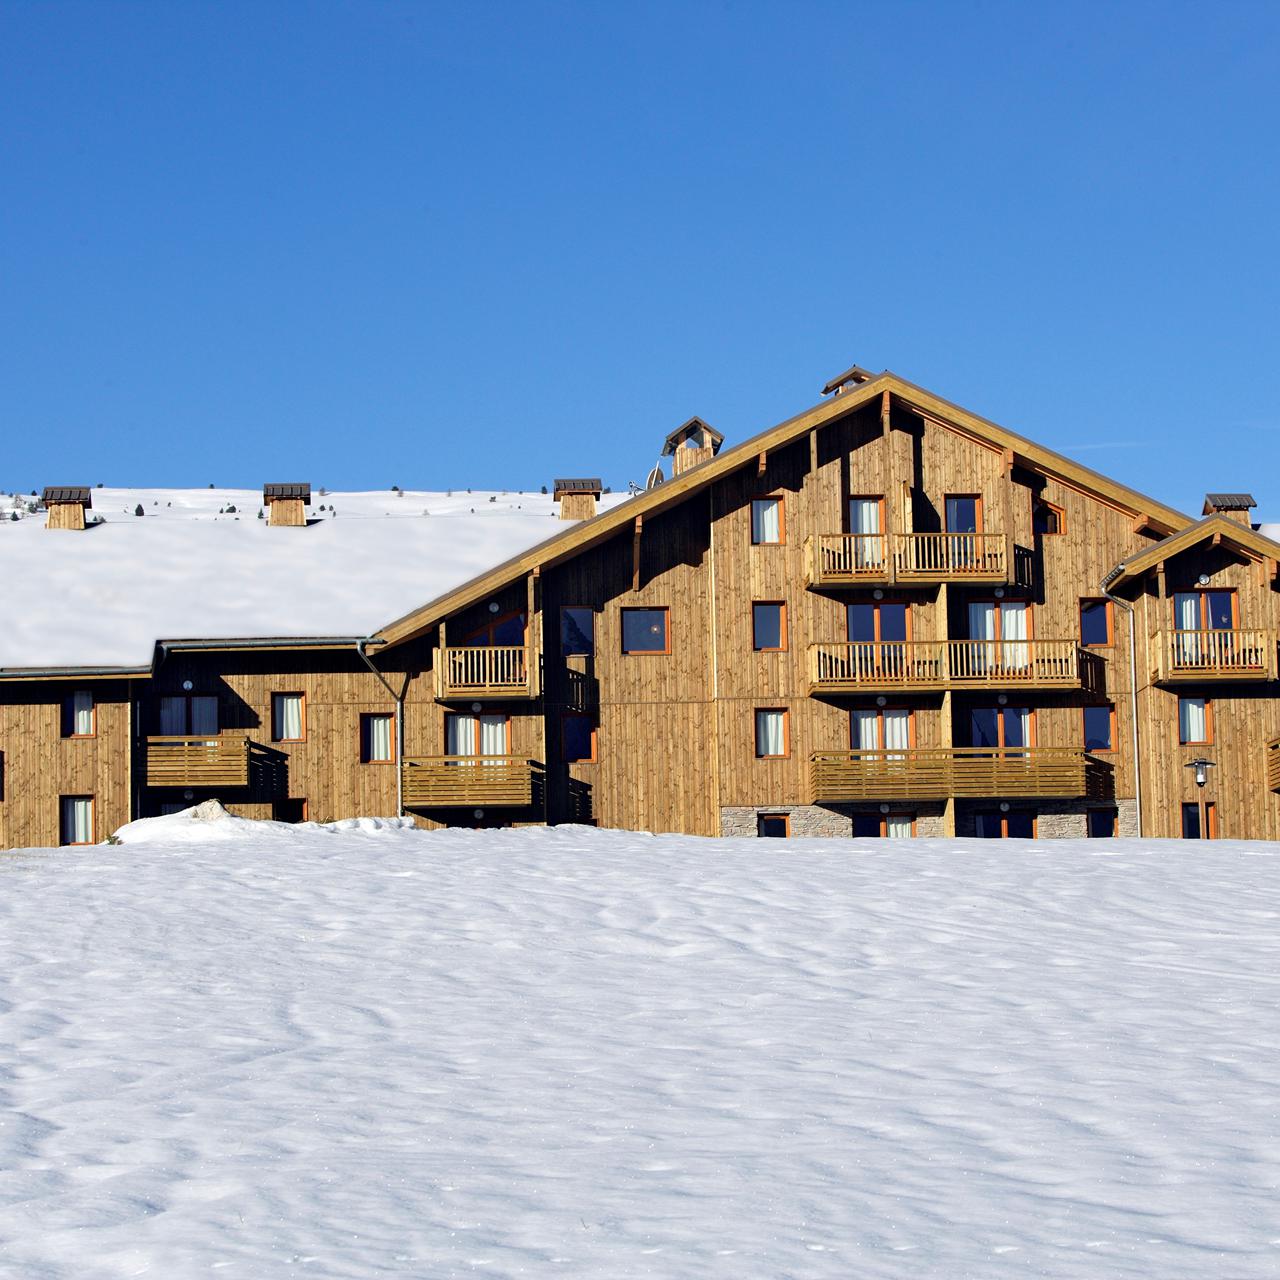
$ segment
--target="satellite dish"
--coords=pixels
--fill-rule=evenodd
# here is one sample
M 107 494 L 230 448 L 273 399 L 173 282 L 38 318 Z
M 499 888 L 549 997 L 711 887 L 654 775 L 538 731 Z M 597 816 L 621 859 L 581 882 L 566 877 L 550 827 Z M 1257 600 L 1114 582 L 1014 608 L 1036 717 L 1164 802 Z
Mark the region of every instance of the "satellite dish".
M 646 482 L 646 489 L 653 489 L 665 482 L 665 476 L 660 462 L 649 472 Z

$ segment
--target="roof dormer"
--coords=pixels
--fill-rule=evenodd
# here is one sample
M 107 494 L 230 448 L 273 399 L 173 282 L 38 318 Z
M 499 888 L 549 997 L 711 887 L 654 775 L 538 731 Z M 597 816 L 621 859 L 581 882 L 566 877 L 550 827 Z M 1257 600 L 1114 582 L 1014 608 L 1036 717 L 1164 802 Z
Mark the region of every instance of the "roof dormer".
M 1246 527 L 1253 527 L 1249 513 L 1257 505 L 1253 497 L 1246 493 L 1207 493 L 1205 499 L 1202 514 L 1206 516 L 1220 514 Z
M 661 455 L 673 457 L 672 474 L 677 475 L 714 457 L 723 443 L 724 437 L 701 418 L 695 416 L 691 418 L 666 437 Z

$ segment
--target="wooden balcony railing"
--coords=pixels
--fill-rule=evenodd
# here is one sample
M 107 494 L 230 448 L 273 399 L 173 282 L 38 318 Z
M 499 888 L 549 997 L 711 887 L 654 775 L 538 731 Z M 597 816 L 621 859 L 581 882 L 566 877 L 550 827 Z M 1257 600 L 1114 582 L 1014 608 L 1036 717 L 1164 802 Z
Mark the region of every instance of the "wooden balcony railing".
M 916 641 L 870 641 L 819 643 L 809 646 L 809 684 L 811 693 L 841 693 L 890 689 L 1001 688 L 1021 685 L 1048 688 L 1091 688 L 1093 684 L 1091 658 L 1074 640 L 1031 639 L 1014 641 L 952 640 Z
M 537 661 L 527 646 L 437 647 L 435 655 L 436 697 L 443 700 L 459 698 L 528 698 L 537 696 Z
M 1151 641 L 1154 658 L 1153 679 L 1157 681 L 1249 680 L 1264 681 L 1277 679 L 1277 630 L 1254 629 L 1193 630 L 1160 630 L 1153 635 Z
M 1015 749 L 954 747 L 895 751 L 854 750 L 813 753 L 810 768 L 811 800 L 812 804 L 869 801 L 922 800 L 957 798 L 1104 798 L 1109 790 L 1110 767 L 1079 749 L 1034 747 Z
M 534 778 L 538 767 L 534 761 L 514 756 L 487 755 L 483 756 L 446 756 L 406 759 L 403 766 L 403 802 L 409 807 L 510 807 L 527 806 L 533 802 Z
M 245 732 L 225 731 L 219 734 L 199 736 L 179 735 L 148 736 L 145 745 L 145 778 L 147 787 L 245 787 L 249 781 L 249 741 Z
M 1008 538 L 1002 533 L 939 533 L 894 534 L 894 579 L 937 582 L 960 579 L 969 581 L 1008 582 L 1011 558 Z
M 962 533 L 835 534 L 812 536 L 806 539 L 806 577 L 809 586 L 832 586 L 883 583 L 935 583 L 954 580 L 1000 583 L 1010 583 L 1013 557 L 1009 539 L 1002 532 Z
M 1270 790 L 1280 792 L 1280 738 L 1276 738 L 1266 744 L 1266 767 L 1267 785 Z

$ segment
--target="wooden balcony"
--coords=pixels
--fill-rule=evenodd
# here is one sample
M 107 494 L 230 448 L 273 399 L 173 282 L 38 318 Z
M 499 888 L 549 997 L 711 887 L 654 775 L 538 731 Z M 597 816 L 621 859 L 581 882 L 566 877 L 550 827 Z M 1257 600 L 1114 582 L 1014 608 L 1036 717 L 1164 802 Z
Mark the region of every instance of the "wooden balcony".
M 538 696 L 538 663 L 535 655 L 527 646 L 437 647 L 435 654 L 436 699 L 444 701 L 470 698 L 477 699 L 532 698 Z
M 1280 792 L 1280 738 L 1276 738 L 1266 744 L 1266 767 L 1267 785 L 1270 790 Z
M 201 788 L 246 787 L 249 782 L 249 741 L 245 732 L 223 732 L 216 735 L 195 736 L 173 735 L 151 736 L 146 739 L 145 785 L 149 787 L 182 787 Z
M 1011 574 L 1014 559 L 1009 538 L 1003 533 L 988 532 L 963 534 L 941 533 L 848 534 L 820 535 L 806 539 L 806 580 L 810 588 L 885 584 L 924 585 L 955 581 L 1003 584 L 1015 581 Z
M 1013 798 L 1106 798 L 1110 782 L 1110 767 L 1078 749 L 1036 747 L 1012 749 L 954 747 L 897 751 L 851 750 L 813 753 L 810 768 L 811 803 L 824 804 L 861 801 L 938 800 L 950 798 L 998 799 Z
M 522 757 L 490 755 L 486 756 L 446 756 L 405 759 L 403 767 L 403 798 L 406 806 L 430 808 L 441 807 L 518 807 L 533 803 L 535 773 L 539 768 L 534 761 Z
M 1220 630 L 1161 630 L 1152 635 L 1153 682 L 1248 681 L 1271 681 L 1277 678 L 1277 631 L 1272 629 L 1224 629 Z
M 1096 682 L 1095 659 L 1072 640 L 1031 639 L 1023 641 L 940 640 L 930 641 L 871 641 L 820 643 L 809 645 L 809 688 L 810 694 L 966 688 L 1093 688 Z
M 806 537 L 805 548 L 806 579 L 809 586 L 834 586 L 886 584 L 892 582 L 889 534 L 835 534 Z

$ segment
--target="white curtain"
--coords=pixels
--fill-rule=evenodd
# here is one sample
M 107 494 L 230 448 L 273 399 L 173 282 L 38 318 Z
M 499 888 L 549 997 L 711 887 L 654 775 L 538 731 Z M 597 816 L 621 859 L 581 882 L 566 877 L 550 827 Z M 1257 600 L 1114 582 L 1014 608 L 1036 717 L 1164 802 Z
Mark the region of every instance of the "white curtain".
M 1028 635 L 1028 608 L 1024 602 L 1005 602 L 1000 605 L 1002 663 L 1005 668 L 1024 669 L 1029 665 L 1029 647 L 1026 642 Z
M 912 838 L 912 820 L 910 816 L 902 815 L 887 815 L 885 822 L 885 834 L 887 838 Z
M 370 761 L 379 762 L 393 760 L 392 747 L 392 717 L 388 715 L 373 715 L 368 718 L 368 753 Z
M 777 543 L 781 541 L 781 501 L 777 499 L 759 499 L 752 502 L 752 540 L 756 543 Z
M 782 756 L 785 752 L 784 729 L 784 712 L 775 710 L 758 711 L 756 713 L 756 747 L 758 756 Z
M 450 756 L 467 756 L 475 754 L 475 716 L 461 714 L 449 714 L 446 718 L 446 754 Z
M 880 748 L 879 733 L 879 716 L 875 710 L 855 709 L 851 714 L 850 746 L 854 749 L 875 750 Z
M 62 804 L 63 836 L 66 843 L 73 844 L 84 844 L 92 841 L 92 799 L 88 797 L 63 797 Z
M 1206 701 L 1202 698 L 1184 698 L 1179 698 L 1179 722 L 1181 742 L 1185 744 L 1205 743 L 1208 738 Z
M 216 736 L 219 732 L 218 701 L 215 696 L 202 695 L 191 697 L 191 731 L 193 735 Z
M 504 756 L 507 751 L 507 717 L 502 714 L 490 714 L 476 715 L 467 713 L 449 714 L 446 723 L 446 753 L 452 756 Z
M 486 714 L 478 717 L 479 725 L 479 754 L 483 756 L 505 756 L 507 752 L 507 720 L 504 714 Z
M 1177 631 L 1190 633 L 1175 635 L 1175 662 L 1181 666 L 1201 666 L 1201 647 L 1202 637 L 1198 634 L 1200 627 L 1200 596 L 1195 593 L 1176 593 L 1174 598 L 1175 624 Z
M 76 691 L 73 695 L 73 721 L 72 730 L 73 734 L 80 736 L 92 735 L 94 731 L 93 694 L 88 691 Z
M 996 606 L 990 602 L 971 602 L 968 606 L 968 634 L 972 643 L 967 646 L 967 675 L 983 675 L 995 662 Z
M 880 520 L 881 506 L 879 499 L 871 498 L 854 498 L 849 500 L 849 530 L 854 536 L 854 567 L 865 569 L 881 566 L 883 560 L 883 541 L 878 535 L 882 533 Z
M 276 740 L 294 740 L 302 738 L 303 710 L 302 695 L 289 695 L 276 695 L 275 701 L 276 719 Z
M 883 733 L 885 750 L 895 753 L 887 758 L 893 759 L 903 759 L 910 745 L 910 712 L 903 709 L 883 711 Z
M 165 696 L 160 699 L 160 730 L 162 735 L 181 735 L 187 733 L 186 716 L 186 698 L 179 696 Z

